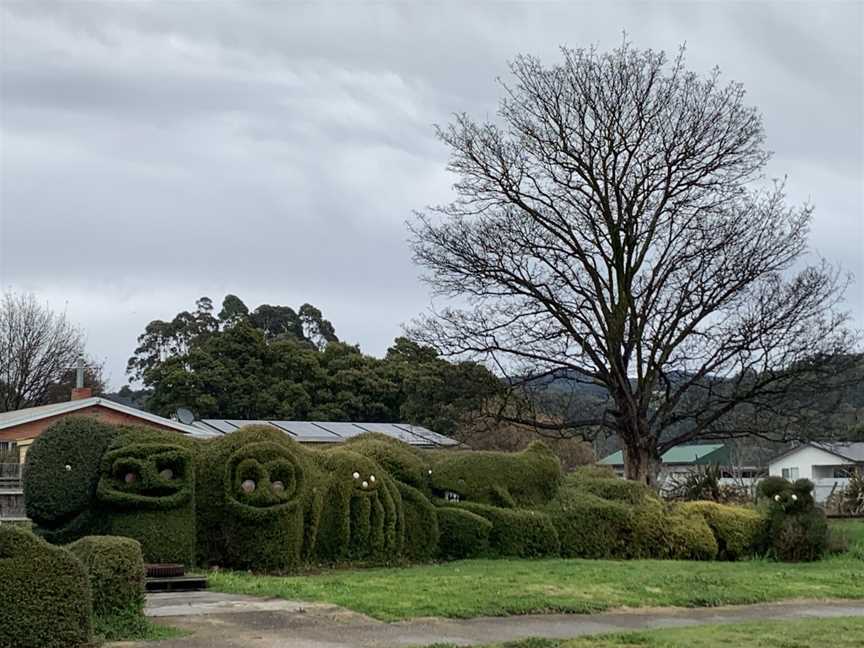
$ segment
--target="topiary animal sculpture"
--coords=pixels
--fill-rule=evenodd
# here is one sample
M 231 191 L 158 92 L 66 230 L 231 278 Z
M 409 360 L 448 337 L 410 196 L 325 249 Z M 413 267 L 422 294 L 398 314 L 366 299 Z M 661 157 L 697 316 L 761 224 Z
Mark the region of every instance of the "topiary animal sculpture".
M 466 501 L 507 508 L 524 507 L 528 508 L 540 506 L 552 500 L 558 490 L 561 474 L 560 461 L 543 442 L 534 442 L 523 451 L 516 453 L 481 451 L 442 451 L 435 454 L 432 463 L 431 486 L 435 496 L 450 502 Z
M 106 518 L 108 534 L 134 538 L 140 542 L 145 562 L 194 564 L 195 552 L 195 514 L 194 505 L 195 473 L 193 460 L 196 444 L 195 440 L 172 432 L 140 427 L 127 427 L 121 429 L 102 459 L 97 494 L 99 503 Z
M 437 511 L 431 502 L 430 476 L 432 471 L 428 460 L 419 452 L 404 442 L 382 434 L 373 432 L 360 435 L 344 444 L 347 449 L 376 461 L 395 481 L 401 497 L 405 523 L 404 553 L 406 558 L 417 561 L 429 560 L 437 555 L 440 534 Z
M 316 464 L 325 476 L 326 488 L 316 543 L 316 554 L 319 559 L 330 562 L 341 562 L 349 560 L 377 562 L 389 562 L 402 556 L 405 531 L 402 500 L 396 482 L 373 460 L 351 451 L 339 448 L 314 454 Z
M 827 549 L 828 539 L 828 526 L 824 511 L 816 506 L 812 493 L 814 486 L 812 482 L 806 479 L 799 479 L 793 483 L 778 477 L 769 477 L 761 482 L 758 489 L 758 500 L 767 517 L 767 522 L 761 544 L 763 550 L 769 553 L 779 560 L 787 562 L 811 561 L 820 559 Z
M 96 497 L 102 457 L 119 432 L 117 427 L 104 424 L 92 417 L 79 416 L 62 419 L 45 430 L 33 443 L 27 454 L 23 487 L 27 516 L 32 520 L 34 533 L 55 544 L 65 544 L 87 535 L 104 533 L 106 522 L 99 512 Z
M 308 507 L 312 506 L 309 486 L 311 466 L 306 451 L 282 432 L 272 427 L 259 425 L 245 427 L 227 436 L 206 443 L 199 460 L 198 513 L 199 552 L 202 559 L 241 569 L 282 570 L 296 569 L 301 563 L 304 543 L 314 539 L 314 533 L 304 534 L 304 521 Z

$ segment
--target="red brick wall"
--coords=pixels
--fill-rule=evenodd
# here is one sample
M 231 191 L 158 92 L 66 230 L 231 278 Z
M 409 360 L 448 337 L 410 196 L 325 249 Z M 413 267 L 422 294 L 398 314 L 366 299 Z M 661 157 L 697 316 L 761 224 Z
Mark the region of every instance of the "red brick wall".
M 86 408 L 25 423 L 12 427 L 0 430 L 0 440 L 11 440 L 26 439 L 35 437 L 59 419 L 70 416 L 79 416 L 83 415 L 92 416 L 103 422 L 113 424 L 134 424 L 169 430 L 173 428 L 159 425 L 138 417 L 115 411 L 100 405 L 94 405 Z

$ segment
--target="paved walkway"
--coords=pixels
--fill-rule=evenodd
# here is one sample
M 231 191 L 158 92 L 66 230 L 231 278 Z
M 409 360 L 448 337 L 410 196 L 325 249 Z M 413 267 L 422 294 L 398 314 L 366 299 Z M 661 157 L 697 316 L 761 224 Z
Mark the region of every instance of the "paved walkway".
M 781 603 L 696 609 L 668 608 L 612 612 L 588 615 L 537 615 L 472 619 L 468 620 L 420 619 L 387 624 L 333 605 L 258 598 L 209 592 L 149 595 L 147 613 L 161 622 L 195 632 L 193 636 L 154 644 L 118 643 L 113 646 L 175 648 L 369 648 L 421 646 L 438 642 L 469 646 L 532 637 L 563 638 L 602 633 L 770 619 L 780 620 L 814 617 L 864 616 L 864 601 L 800 601 Z

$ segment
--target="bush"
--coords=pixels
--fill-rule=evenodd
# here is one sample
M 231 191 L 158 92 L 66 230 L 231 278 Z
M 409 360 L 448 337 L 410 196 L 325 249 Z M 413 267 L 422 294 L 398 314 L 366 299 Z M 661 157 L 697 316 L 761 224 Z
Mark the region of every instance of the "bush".
M 142 552 L 140 543 L 134 539 L 110 536 L 87 536 L 67 546 L 68 550 L 80 559 L 88 575 L 92 594 L 94 614 L 101 615 L 121 614 L 132 612 L 143 614 L 145 583 L 145 571 Z
M 564 485 L 569 487 L 578 489 L 592 494 L 603 499 L 634 504 L 639 504 L 648 499 L 657 499 L 656 493 L 645 484 L 618 478 L 611 471 L 607 472 L 600 467 L 589 466 L 578 469 L 564 478 Z
M 297 569 L 303 554 L 305 509 L 309 501 L 310 466 L 304 450 L 282 432 L 270 426 L 247 426 L 229 435 L 207 442 L 200 450 L 198 464 L 197 513 L 200 558 L 204 562 L 218 562 L 225 566 L 243 569 L 279 570 Z
M 99 504 L 107 521 L 106 534 L 133 538 L 140 541 L 145 562 L 194 564 L 195 548 L 195 517 L 194 496 L 195 482 L 194 453 L 197 445 L 194 439 L 173 432 L 141 427 L 122 427 L 102 459 L 100 480 L 97 489 Z
M 539 511 L 524 509 L 509 509 L 467 502 L 454 505 L 461 509 L 466 510 L 485 518 L 492 523 L 489 539 L 489 553 L 493 556 L 513 556 L 529 558 L 556 555 L 560 553 L 560 544 L 556 530 L 549 516 Z
M 45 430 L 33 443 L 26 456 L 23 488 L 27 515 L 34 523 L 33 531 L 53 544 L 65 544 L 86 535 L 104 532 L 104 520 L 99 517 L 96 495 L 101 458 L 120 430 L 116 427 L 104 424 L 92 417 L 77 416 L 62 419 Z
M 771 555 L 778 560 L 788 562 L 810 561 L 817 560 L 824 555 L 828 547 L 828 526 L 824 511 L 816 507 L 812 494 L 814 484 L 806 479 L 800 479 L 792 483 L 778 477 L 769 477 L 759 485 L 759 503 L 767 519 L 759 544 L 762 551 Z
M 77 558 L 63 548 L 51 546 L 28 531 L 5 525 L 0 528 L 0 624 L 0 648 L 73 648 L 84 645 L 90 641 L 92 633 L 92 607 L 90 587 L 83 565 Z
M 365 562 L 388 563 L 399 559 L 402 555 L 405 532 L 405 522 L 401 498 L 396 482 L 373 460 L 345 449 L 339 448 L 314 454 L 315 464 L 327 476 L 323 500 L 324 504 L 317 536 L 315 552 L 319 559 L 328 562 L 361 561 Z
M 689 513 L 673 507 L 667 514 L 664 529 L 664 544 L 666 549 L 664 557 L 681 560 L 714 560 L 718 554 L 718 544 L 712 531 L 703 516 L 697 513 Z
M 550 501 L 557 492 L 560 478 L 560 465 L 556 456 L 542 442 L 535 442 L 519 453 L 506 453 L 483 451 L 442 451 L 433 454 L 431 482 L 434 494 L 443 498 L 448 492 L 456 494 L 464 501 L 510 508 L 540 506 Z
M 489 547 L 489 540 L 492 524 L 489 520 L 472 512 L 451 506 L 445 506 L 437 509 L 440 533 L 439 554 L 444 559 L 456 559 L 475 558 L 487 554 Z
M 764 517 L 754 510 L 742 507 L 737 507 L 720 504 L 713 502 L 697 502 L 684 503 L 680 508 L 687 512 L 700 514 L 704 518 L 714 535 L 718 546 L 718 558 L 724 560 L 738 560 L 756 552 L 760 535 L 765 521 Z
M 628 550 L 627 543 L 633 527 L 633 517 L 632 508 L 621 502 L 605 500 L 589 492 L 575 489 L 571 487 L 562 487 L 558 497 L 545 509 L 557 531 L 560 542 L 560 551 L 562 556 L 570 558 L 619 558 L 626 557 Z
M 404 519 L 404 532 L 403 553 L 406 558 L 413 561 L 427 561 L 432 559 L 437 555 L 440 533 L 436 509 L 425 495 L 418 490 L 397 480 L 396 484 L 401 497 Z

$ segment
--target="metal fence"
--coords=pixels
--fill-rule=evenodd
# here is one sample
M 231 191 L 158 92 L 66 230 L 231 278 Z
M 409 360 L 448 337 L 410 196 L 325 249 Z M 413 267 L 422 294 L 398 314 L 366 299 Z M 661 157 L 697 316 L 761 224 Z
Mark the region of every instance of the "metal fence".
M 0 491 L 16 491 L 22 489 L 22 464 L 10 464 L 0 463 Z

